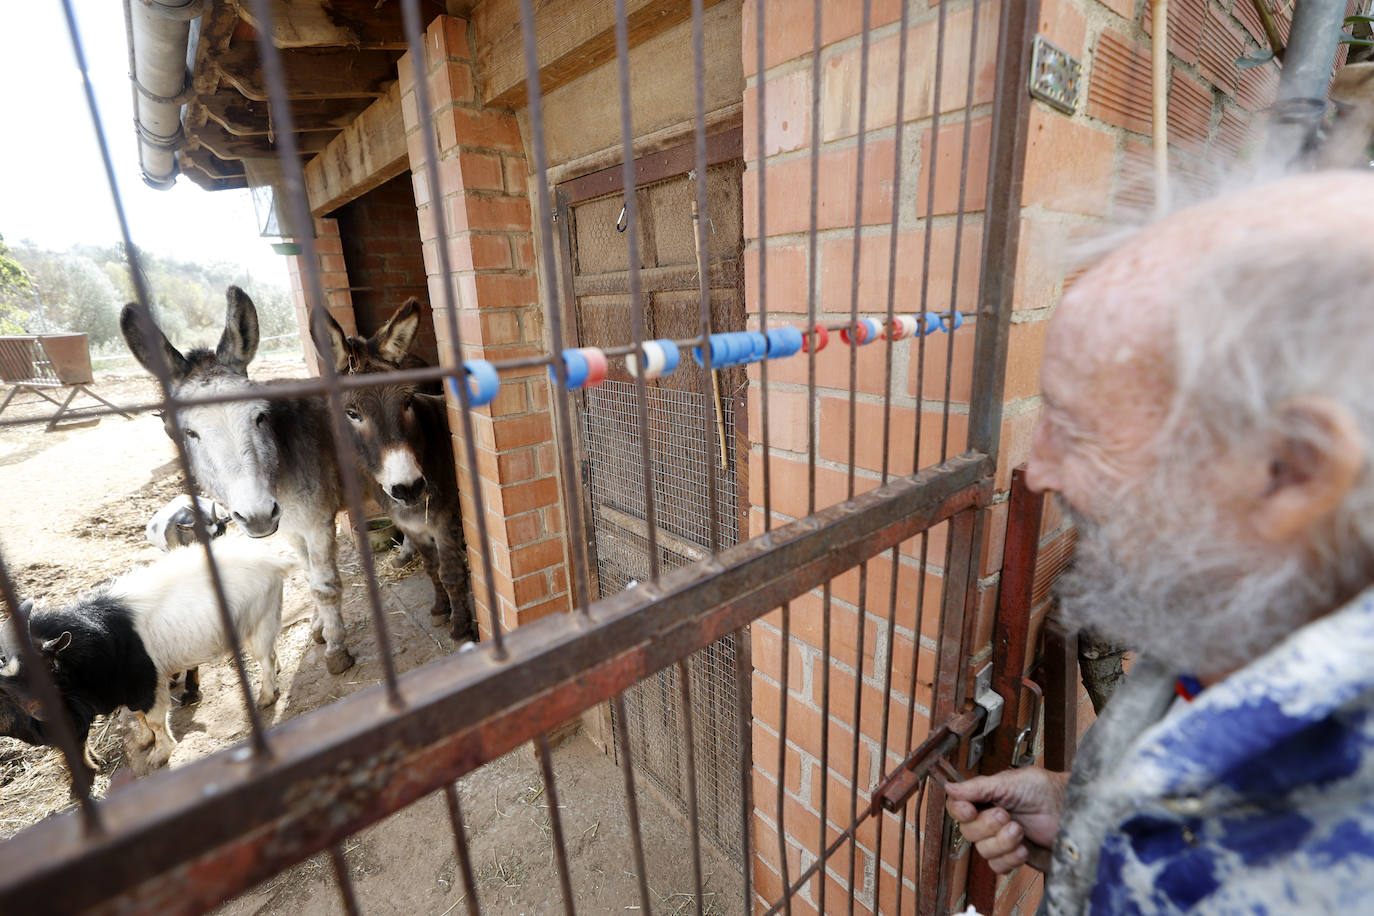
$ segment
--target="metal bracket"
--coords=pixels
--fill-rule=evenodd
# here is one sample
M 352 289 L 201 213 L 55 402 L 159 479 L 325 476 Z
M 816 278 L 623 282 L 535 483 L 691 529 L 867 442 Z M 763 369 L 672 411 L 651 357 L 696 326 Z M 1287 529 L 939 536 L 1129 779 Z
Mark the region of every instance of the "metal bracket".
M 983 753 L 986 737 L 996 729 L 1001 721 L 1005 704 L 1004 698 L 990 687 L 993 667 L 990 662 L 977 672 L 975 684 L 974 702 L 984 713 L 980 728 L 970 737 L 969 744 L 968 768 L 975 768 Z
M 1032 96 L 1067 114 L 1075 113 L 1079 95 L 1081 71 L 1081 64 L 1078 60 L 1040 36 L 1036 36 L 1033 44 L 1029 83 L 1029 91 Z

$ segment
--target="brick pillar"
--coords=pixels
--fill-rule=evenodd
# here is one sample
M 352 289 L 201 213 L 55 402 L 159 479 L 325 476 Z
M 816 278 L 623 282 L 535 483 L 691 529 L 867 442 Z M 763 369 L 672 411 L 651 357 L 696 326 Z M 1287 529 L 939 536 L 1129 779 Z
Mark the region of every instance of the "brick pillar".
M 398 63 L 403 114 L 439 353 L 445 366 L 453 363 L 444 284 L 455 285 L 465 358 L 501 359 L 547 353 L 534 257 L 524 146 L 514 112 L 483 107 L 475 97 L 471 54 L 466 21 L 442 15 L 428 26 L 425 45 L 432 115 L 439 148 L 439 188 L 429 189 L 425 166 L 426 156 L 409 54 Z M 540 368 L 502 373 L 501 393 L 493 403 L 472 413 L 485 505 L 479 505 L 471 488 L 456 401 L 450 397 L 450 425 L 453 430 L 474 585 L 483 632 L 489 632 L 490 617 L 473 513 L 485 510 L 501 620 L 507 629 L 570 606 L 562 505 L 546 370 Z M 442 207 L 453 275 L 445 279 L 440 272 L 433 207 Z
M 331 315 L 349 335 L 357 333 L 353 305 L 337 219 L 315 218 L 315 246 L 321 283 L 326 306 Z M 320 375 L 320 368 L 312 339 L 306 290 L 307 275 L 304 263 L 304 253 L 288 258 L 288 269 L 295 312 L 303 345 L 305 361 L 312 375 Z

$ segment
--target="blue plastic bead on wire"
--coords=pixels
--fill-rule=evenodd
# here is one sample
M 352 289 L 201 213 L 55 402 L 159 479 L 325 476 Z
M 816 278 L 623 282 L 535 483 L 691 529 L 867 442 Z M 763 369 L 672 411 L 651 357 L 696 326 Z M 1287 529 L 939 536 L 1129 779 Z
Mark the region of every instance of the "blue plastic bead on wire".
M 567 379 L 566 384 L 567 390 L 578 390 L 586 383 L 590 368 L 586 357 L 575 349 L 565 349 L 562 354 Z M 557 378 L 554 366 L 548 368 L 551 381 L 556 384 Z
M 963 320 L 962 314 L 957 310 L 953 310 L 940 316 L 940 326 L 942 330 L 950 333 L 962 326 Z
M 499 394 L 500 383 L 499 376 L 493 364 L 486 360 L 469 360 L 463 362 L 469 395 L 469 404 L 475 407 L 484 406 L 492 401 Z M 456 378 L 451 377 L 446 381 L 455 398 L 459 398 Z
M 785 357 L 793 355 L 801 350 L 804 341 L 802 332 L 792 325 L 771 329 L 766 332 L 767 348 L 767 357 L 771 359 Z

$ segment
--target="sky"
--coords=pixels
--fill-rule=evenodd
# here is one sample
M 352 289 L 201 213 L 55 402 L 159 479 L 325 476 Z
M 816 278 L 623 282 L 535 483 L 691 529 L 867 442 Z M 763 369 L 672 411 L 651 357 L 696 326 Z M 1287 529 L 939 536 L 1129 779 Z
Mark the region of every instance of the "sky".
M 121 237 L 60 1 L 18 2 L 0 2 L 0 85 L 7 87 L 0 108 L 3 138 L 0 142 L 0 233 L 10 245 L 27 239 L 46 249 L 64 250 L 74 244 L 112 245 Z M 286 261 L 259 236 L 251 195 L 246 189 L 206 192 L 182 175 L 168 191 L 153 190 L 142 182 L 133 118 L 123 6 L 120 0 L 73 0 L 95 93 L 135 245 L 158 254 L 193 261 L 231 261 L 272 283 L 287 286 Z

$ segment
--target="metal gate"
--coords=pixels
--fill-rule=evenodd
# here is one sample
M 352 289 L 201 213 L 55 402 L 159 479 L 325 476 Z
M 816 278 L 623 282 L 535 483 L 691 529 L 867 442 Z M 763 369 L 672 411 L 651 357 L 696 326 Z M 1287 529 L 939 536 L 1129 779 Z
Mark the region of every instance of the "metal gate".
M 696 309 L 678 342 L 704 351 L 692 391 L 619 380 L 588 396 L 581 417 L 588 450 L 618 410 L 635 425 L 603 440 L 630 449 L 628 460 L 599 454 L 590 473 L 592 525 L 586 526 L 573 418 L 564 399 L 555 398 L 572 555 L 574 612 L 545 618 L 398 677 L 388 664 L 389 625 L 372 588 L 372 633 L 383 653 L 385 681 L 266 731 L 254 716 L 250 742 L 94 799 L 55 691 L 17 613 L 9 629 L 35 678 L 42 705 L 72 770 L 78 811 L 42 822 L 0 849 L 0 912 L 199 913 L 317 852 L 329 850 L 346 911 L 359 908 L 341 846 L 351 834 L 432 793 L 442 793 L 454 821 L 453 837 L 469 912 L 481 912 L 455 780 L 514 748 L 533 741 L 548 796 L 551 840 L 566 912 L 576 910 L 547 733 L 584 710 L 609 701 L 620 727 L 616 734 L 642 911 L 652 911 L 634 785 L 658 766 L 628 710 L 647 681 L 670 669 L 682 734 L 680 770 L 698 890 L 701 882 L 701 833 L 710 818 L 736 821 L 745 893 L 726 910 L 888 912 L 941 913 L 960 893 L 950 885 L 951 835 L 930 772 L 960 764 L 955 752 L 981 728 L 982 714 L 968 702 L 972 609 L 996 461 L 1025 138 L 1027 50 L 1038 4 L 1001 3 L 992 139 L 972 358 L 966 368 L 968 440 L 951 431 L 954 337 L 918 337 L 915 401 L 936 419 L 922 446 L 919 420 L 907 467 L 897 467 L 891 374 L 897 313 L 935 311 L 952 330 L 958 295 L 929 286 L 860 305 L 857 243 L 847 319 L 818 310 L 816 205 L 813 194 L 805 333 L 819 324 L 848 338 L 848 423 L 825 432 L 848 443 L 849 464 L 818 459 L 816 354 L 802 354 L 808 493 L 780 493 L 772 484 L 769 359 L 749 378 L 763 421 L 748 456 L 761 480 L 763 534 L 734 545 L 721 465 L 705 459 L 706 557 L 663 508 L 672 498 L 648 483 L 665 474 L 674 441 L 649 435 L 657 397 L 702 456 L 730 443 L 716 428 L 727 413 L 712 387 L 713 269 L 696 271 Z M 521 0 L 529 124 L 542 277 L 559 277 L 554 213 L 567 226 L 571 201 L 558 202 L 548 186 L 533 0 Z M 264 40 L 261 61 L 295 223 L 310 225 L 281 52 Z M 445 368 L 404 370 L 386 381 L 459 378 L 455 387 L 467 485 L 483 506 L 471 415 L 473 394 L 457 371 L 463 357 L 454 283 L 447 282 L 441 302 L 453 347 Z M 628 248 L 628 336 L 603 339 L 604 354 L 614 359 L 639 350 L 652 328 L 644 294 L 660 277 L 639 264 L 637 192 L 623 195 Z M 787 776 L 794 739 L 814 723 L 819 708 L 821 749 L 818 824 L 796 816 Z M 617 0 L 615 26 L 623 143 L 622 189 L 638 186 L 627 102 L 629 19 Z M 322 379 L 258 388 L 241 397 L 322 396 L 339 412 L 342 389 L 380 384 L 375 377 L 339 378 L 326 359 Z M 691 3 L 697 114 L 689 167 L 700 177 L 712 169 L 703 106 L 702 0 Z M 700 790 L 704 746 L 693 733 L 713 726 L 716 774 L 739 788 L 736 810 L 704 815 Z M 405 30 L 420 111 L 431 111 L 419 1 L 404 0 Z M 863 213 L 870 3 L 864 1 L 854 205 Z M 750 678 L 759 688 L 728 724 L 701 722 L 695 697 L 714 690 L 750 697 Z M 985 180 L 969 170 L 972 75 L 963 115 L 963 155 L 945 161 L 960 177 L 957 211 L 947 215 L 963 227 L 965 188 Z M 860 771 L 861 742 L 835 725 L 881 720 L 873 781 Z M 771 657 L 701 657 L 748 627 L 756 647 L 777 635 Z M 553 353 L 572 340 L 558 283 L 544 282 Z M 883 439 L 881 479 L 855 476 L 855 443 L 860 434 Z M 635 589 L 615 591 L 633 554 L 609 538 L 641 538 L 646 579 Z M 819 186 L 820 53 L 814 54 L 810 186 Z M 859 359 L 887 361 L 885 395 L 858 397 Z M 342 436 L 337 459 L 353 516 L 363 517 L 360 482 Z M 947 6 L 981 7 L 940 1 L 934 96 L 962 93 L 964 86 L 942 86 Z M 497 371 L 548 365 L 560 387 L 567 377 L 563 359 L 535 356 L 494 363 Z M 792 636 L 814 625 L 822 649 L 791 670 Z M 422 118 L 428 187 L 441 187 L 434 125 Z M 754 717 L 770 709 L 780 713 L 772 747 L 753 747 Z M 926 351 L 937 342 L 946 349 L 944 378 L 924 391 Z M 767 2 L 751 0 L 759 72 L 764 71 Z M 859 352 L 860 314 L 874 315 L 886 343 Z M 904 111 L 908 4 L 903 6 L 896 111 Z M 769 186 L 762 158 L 757 218 L 764 223 L 769 194 L 797 194 L 796 187 Z M 441 275 L 452 277 L 442 207 L 434 209 Z M 757 329 L 771 328 L 766 270 L 759 271 Z M 259 31 L 269 35 L 278 3 L 250 0 Z M 757 772 L 776 773 L 776 797 L 751 797 Z M 792 522 L 775 519 L 775 503 L 788 496 L 806 507 Z M 12 613 L 20 605 L 1 557 L 0 592 Z M 490 607 L 497 607 L 489 553 L 478 547 Z M 318 321 L 324 298 L 313 268 L 305 287 Z M 706 181 L 691 185 L 702 220 L 712 218 Z M 161 372 L 163 398 L 139 409 L 180 410 Z M 891 226 L 904 202 L 898 145 Z M 613 495 L 597 496 L 597 474 L 623 478 Z M 375 575 L 366 536 L 357 538 L 366 577 Z M 822 48 L 822 1 L 813 14 L 814 49 Z M 857 404 L 873 407 L 874 426 L 860 425 Z M 921 218 L 931 225 L 934 173 Z M 885 264 L 892 278 L 897 256 L 895 231 Z M 750 129 L 765 149 L 763 114 Z M 314 264 L 314 240 L 304 238 L 305 264 Z M 184 472 L 191 477 L 183 440 L 176 440 Z M 486 544 L 485 513 L 478 512 L 479 544 Z M 698 235 L 698 264 L 707 262 L 704 235 Z

